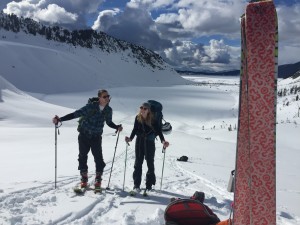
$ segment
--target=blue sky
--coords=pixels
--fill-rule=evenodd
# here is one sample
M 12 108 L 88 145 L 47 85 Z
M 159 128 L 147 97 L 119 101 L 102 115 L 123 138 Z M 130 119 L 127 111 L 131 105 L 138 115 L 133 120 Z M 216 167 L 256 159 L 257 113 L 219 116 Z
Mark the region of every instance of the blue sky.
M 29 17 L 44 23 L 57 23 L 70 29 L 76 29 L 91 28 L 103 32 L 120 39 L 144 46 L 158 53 L 169 63 L 177 68 L 196 70 L 224 70 L 239 69 L 240 59 L 240 24 L 239 19 L 248 4 L 246 0 L 127 0 L 79 0 L 75 1 L 69 0 L 21 0 L 15 1 L 1 0 L 0 7 L 7 13 L 13 13 L 25 17 Z M 294 63 L 300 61 L 300 15 L 300 0 L 274 0 L 277 10 L 279 25 L 279 64 Z

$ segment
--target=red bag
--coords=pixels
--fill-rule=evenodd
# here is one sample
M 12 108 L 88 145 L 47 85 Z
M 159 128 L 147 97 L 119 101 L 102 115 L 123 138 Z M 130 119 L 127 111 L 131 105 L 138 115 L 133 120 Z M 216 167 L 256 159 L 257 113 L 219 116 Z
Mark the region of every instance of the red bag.
M 198 200 L 190 199 L 179 199 L 172 201 L 167 207 L 164 214 L 165 222 L 166 225 L 209 225 L 214 224 L 220 222 L 220 219 L 214 214 L 210 208 Z

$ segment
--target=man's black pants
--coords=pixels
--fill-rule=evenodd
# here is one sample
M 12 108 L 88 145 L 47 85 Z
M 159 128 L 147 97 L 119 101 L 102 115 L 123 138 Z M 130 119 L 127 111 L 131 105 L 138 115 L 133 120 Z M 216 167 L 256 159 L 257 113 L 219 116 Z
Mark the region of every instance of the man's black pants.
M 79 153 L 78 157 L 79 165 L 78 169 L 82 172 L 87 172 L 88 170 L 87 159 L 88 161 L 88 154 L 91 149 L 92 155 L 93 153 L 96 168 L 96 172 L 101 172 L 102 175 L 103 171 L 103 170 L 106 164 L 104 162 L 102 152 L 102 139 L 101 135 L 98 135 L 90 138 L 81 133 L 80 133 L 78 137 L 79 149 Z

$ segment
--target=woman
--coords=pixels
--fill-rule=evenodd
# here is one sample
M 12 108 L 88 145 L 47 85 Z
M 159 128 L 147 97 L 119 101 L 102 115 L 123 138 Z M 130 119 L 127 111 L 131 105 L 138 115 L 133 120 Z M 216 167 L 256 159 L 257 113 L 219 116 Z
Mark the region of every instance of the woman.
M 167 148 L 169 146 L 169 142 L 165 141 L 164 137 L 162 133 L 161 128 L 154 124 L 153 119 L 153 115 L 150 110 L 150 104 L 146 102 L 142 104 L 142 105 L 138 114 L 135 119 L 134 126 L 132 131 L 130 137 L 125 137 L 125 140 L 127 143 L 132 141 L 136 134 L 137 135 L 135 146 L 135 155 L 136 159 L 135 160 L 133 176 L 134 184 L 134 191 L 140 191 L 140 187 L 142 175 L 142 167 L 144 159 L 146 160 L 148 169 L 146 176 L 146 190 L 151 190 L 153 185 L 155 185 L 156 181 L 154 165 L 155 147 L 155 139 L 156 135 L 158 135 L 163 145 L 163 148 Z

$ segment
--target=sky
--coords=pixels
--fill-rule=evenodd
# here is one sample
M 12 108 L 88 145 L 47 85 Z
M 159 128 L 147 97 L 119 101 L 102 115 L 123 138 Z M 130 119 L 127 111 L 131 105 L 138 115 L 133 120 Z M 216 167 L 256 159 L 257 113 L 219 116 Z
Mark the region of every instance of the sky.
M 237 130 L 229 131 L 229 126 L 235 128 L 238 120 L 239 90 L 239 77 L 193 76 L 179 76 L 174 72 L 150 68 L 135 63 L 135 59 L 126 58 L 122 53 L 106 54 L 95 49 L 81 48 L 22 34 L 15 34 L 1 30 L 0 46 L 0 155 L 0 225 L 32 225 L 41 224 L 64 225 L 87 225 L 100 224 L 123 225 L 164 225 L 164 212 L 172 197 L 189 198 L 197 190 L 205 193 L 205 202 L 222 221 L 229 217 L 234 194 L 227 191 L 230 173 L 235 166 Z M 122 124 L 124 128 L 118 139 L 113 130 L 105 125 L 103 136 L 103 154 L 106 165 L 103 176 L 102 187 L 111 189 L 98 196 L 89 190 L 84 196 L 76 196 L 72 190 L 80 181 L 77 161 L 78 151 L 77 119 L 64 122 L 60 128 L 55 148 L 55 131 L 52 121 L 53 115 L 63 116 L 85 105 L 88 99 L 96 94 L 99 88 L 107 88 L 112 98 L 110 104 L 113 110 L 113 121 L 117 124 Z M 300 224 L 300 196 L 299 131 L 300 127 L 299 102 L 295 101 L 296 94 L 289 92 L 294 85 L 300 86 L 300 78 L 279 80 L 278 91 L 286 88 L 288 95 L 277 98 L 276 153 L 276 211 L 277 225 L 293 225 Z M 132 197 L 127 193 L 133 188 L 132 176 L 134 165 L 134 141 L 126 148 L 125 137 L 130 135 L 139 106 L 148 99 L 154 99 L 162 102 L 165 120 L 171 123 L 173 130 L 164 138 L 171 143 L 164 156 L 160 142 L 156 141 L 155 169 L 157 181 L 148 199 L 142 196 Z M 90 152 L 88 161 L 89 171 L 89 180 L 92 186 L 95 174 L 93 157 Z M 146 163 L 144 163 L 141 188 L 145 188 Z M 184 154 L 190 159 L 185 163 L 176 160 Z M 90 69 L 89 73 L 83 73 L 81 68 Z M 57 187 L 55 190 L 55 172 L 57 172 Z M 110 183 L 109 179 L 113 160 L 114 162 Z M 57 153 L 57 157 L 55 162 L 55 149 Z
M 244 12 L 247 4 L 246 0 L 128 0 L 79 0 L 75 1 L 71 0 L 20 0 L 15 1 L 1 0 L 0 7 L 7 13 L 13 13 L 19 16 L 29 17 L 42 22 L 51 24 L 55 23 L 71 29 L 91 28 L 98 31 L 102 31 L 117 38 L 148 48 L 160 54 L 169 64 L 178 69 L 201 70 L 213 70 L 217 71 L 224 70 L 239 69 L 240 61 L 240 25 L 239 18 Z M 279 23 L 279 65 L 300 61 L 299 53 L 300 49 L 300 2 L 296 0 L 275 0 Z

